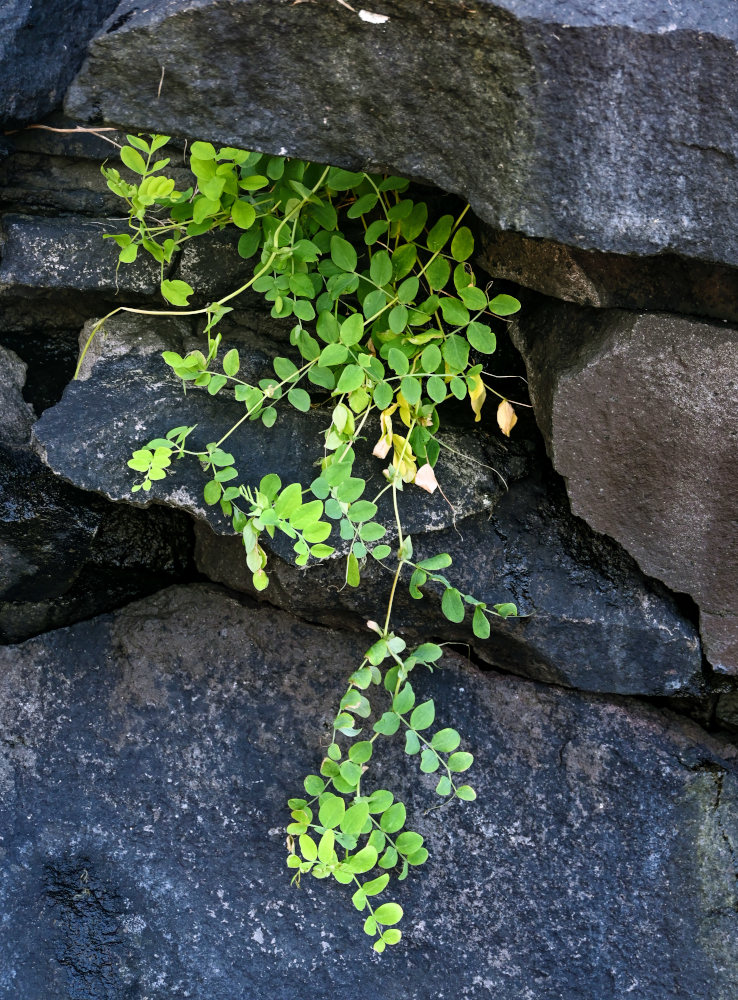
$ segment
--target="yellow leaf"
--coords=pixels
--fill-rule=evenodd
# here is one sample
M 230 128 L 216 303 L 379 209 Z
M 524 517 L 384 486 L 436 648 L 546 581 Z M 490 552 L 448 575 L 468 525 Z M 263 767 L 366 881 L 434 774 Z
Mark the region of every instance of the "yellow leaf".
M 517 421 L 517 417 L 513 408 L 507 400 L 502 400 L 499 405 L 497 411 L 497 422 L 503 434 L 509 436 L 512 429 Z
M 481 378 L 481 375 L 477 374 L 473 380 L 473 384 L 469 389 L 470 402 L 475 415 L 475 422 L 481 421 L 481 411 L 486 399 L 486 388 Z M 499 420 L 499 410 L 498 412 L 498 422 Z

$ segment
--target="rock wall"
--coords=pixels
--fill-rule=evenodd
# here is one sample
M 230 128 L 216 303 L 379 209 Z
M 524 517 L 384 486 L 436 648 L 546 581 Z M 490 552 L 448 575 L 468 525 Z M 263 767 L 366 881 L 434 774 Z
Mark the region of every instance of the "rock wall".
M 363 15 L 336 1 L 164 0 L 149 5 L 75 5 L 77 49 L 60 35 L 39 79 L 27 75 L 28 53 L 47 43 L 22 4 L 3 43 L 19 68 L 0 143 L 0 675 L 0 901 L 9 931 L 0 945 L 0 998 L 286 997 L 309 978 L 311 996 L 564 998 L 733 999 L 737 981 L 738 520 L 736 516 L 738 279 L 735 235 L 735 110 L 727 96 L 735 70 L 738 21 L 716 2 L 618 5 L 476 0 L 461 4 L 383 0 Z M 379 566 L 368 567 L 360 590 L 345 588 L 338 558 L 301 571 L 275 539 L 269 591 L 255 594 L 240 545 L 204 501 L 197 469 L 183 466 L 150 497 L 131 493 L 126 460 L 133 448 L 175 423 L 197 423 L 204 442 L 229 422 L 233 401 L 182 391 L 160 362 L 161 350 L 185 351 L 202 342 L 197 320 L 127 317 L 111 322 L 88 354 L 78 382 L 70 379 L 93 320 L 121 303 L 157 304 L 158 271 L 140 263 L 116 272 L 116 250 L 101 235 L 115 229 L 120 211 L 98 169 L 116 151 L 101 137 L 69 130 L 86 121 L 390 170 L 471 199 L 480 267 L 524 301 L 498 351 L 508 375 L 527 374 L 533 411 L 503 441 L 490 414 L 476 427 L 452 413 L 437 471 L 446 497 L 403 494 L 403 517 L 420 555 L 450 551 L 459 586 L 490 602 L 513 600 L 528 617 L 496 624 L 486 641 L 440 615 L 440 594 L 398 599 L 395 621 L 402 634 L 459 643 L 426 690 L 472 742 L 480 800 L 458 806 L 445 826 L 433 812 L 418 820 L 434 857 L 404 884 L 402 902 L 418 922 L 392 956 L 371 960 L 348 899 L 339 891 L 290 891 L 283 851 L 284 800 L 316 762 L 348 662 L 366 646 L 364 625 L 390 590 Z M 311 480 L 308 448 L 321 417 L 284 413 L 271 431 L 257 424 L 233 444 L 240 470 L 255 478 L 275 469 L 286 479 Z M 229 291 L 248 268 L 224 233 L 191 244 L 167 271 L 211 297 Z M 225 338 L 257 379 L 286 348 L 284 331 L 254 296 L 224 324 Z M 404 795 L 411 764 L 401 753 L 387 764 Z M 368 449 L 357 461 L 368 480 L 378 475 Z M 60 95 L 77 69 L 62 117 Z

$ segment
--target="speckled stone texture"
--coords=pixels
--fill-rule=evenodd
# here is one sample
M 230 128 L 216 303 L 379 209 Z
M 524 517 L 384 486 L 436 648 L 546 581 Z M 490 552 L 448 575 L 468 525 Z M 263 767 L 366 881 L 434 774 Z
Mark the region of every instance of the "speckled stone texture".
M 374 24 L 336 0 L 295 3 L 291 0 L 158 0 L 145 4 L 124 0 L 90 45 L 88 60 L 66 95 L 70 115 L 355 167 L 370 165 L 431 182 L 468 198 L 481 218 L 497 227 L 588 249 L 645 255 L 668 251 L 706 260 L 738 264 L 736 159 L 737 111 L 732 97 L 738 65 L 738 22 L 733 5 L 720 0 L 633 0 L 618 4 L 603 0 L 469 0 L 463 3 L 378 0 L 367 8 L 386 19 Z
M 0 902 L 4 928 L 0 943 L 0 998 L 135 1000 L 331 999 L 402 1000 L 532 1000 L 674 1000 L 734 1000 L 738 986 L 738 926 L 735 849 L 738 845 L 738 790 L 735 752 L 678 717 L 619 700 L 607 700 L 491 673 L 482 675 L 449 652 L 442 669 L 422 678 L 422 692 L 437 699 L 437 721 L 454 722 L 471 741 L 479 801 L 429 813 L 435 778 L 417 773 L 415 762 L 388 749 L 379 781 L 406 799 L 413 824 L 427 839 L 432 857 L 393 894 L 406 910 L 406 940 L 380 959 L 372 953 L 345 888 L 305 879 L 301 890 L 290 888 L 284 846 L 285 801 L 319 763 L 327 727 L 351 664 L 369 640 L 301 623 L 280 611 L 243 605 L 211 584 L 174 588 L 113 614 L 0 650 L 0 852 Z

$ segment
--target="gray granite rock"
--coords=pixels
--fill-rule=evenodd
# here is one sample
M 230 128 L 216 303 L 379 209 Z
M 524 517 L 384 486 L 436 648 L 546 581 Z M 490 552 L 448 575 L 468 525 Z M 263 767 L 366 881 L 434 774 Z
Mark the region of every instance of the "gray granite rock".
M 517 340 L 528 366 L 532 401 L 555 467 L 565 478 L 573 511 L 596 529 L 617 540 L 635 557 L 644 572 L 665 582 L 673 590 L 691 595 L 701 609 L 701 631 L 707 656 L 717 671 L 738 674 L 738 525 L 736 521 L 736 468 L 738 464 L 738 334 L 731 327 L 667 315 L 585 310 L 545 302 L 537 311 L 529 309 L 515 326 Z
M 486 644 L 473 639 L 469 622 L 458 630 L 444 621 L 436 600 L 418 605 L 407 597 L 397 605 L 403 624 L 474 644 L 483 658 L 513 671 L 590 690 L 651 694 L 693 694 L 702 690 L 701 653 L 696 631 L 663 588 L 650 584 L 618 547 L 599 540 L 570 515 L 562 490 L 542 473 L 534 441 L 503 442 L 483 427 L 477 431 L 450 429 L 443 438 L 453 451 L 443 450 L 436 470 L 445 495 L 406 490 L 399 499 L 404 530 L 413 536 L 417 551 L 427 555 L 446 550 L 453 554 L 460 586 L 490 604 L 513 600 L 531 618 L 499 624 Z M 197 424 L 188 447 L 196 448 L 218 439 L 245 412 L 224 390 L 216 397 L 194 389 L 183 395 L 180 384 L 130 325 L 111 327 L 112 353 L 96 362 L 87 381 L 70 384 L 60 404 L 46 411 L 36 428 L 36 440 L 51 470 L 76 486 L 135 504 L 165 503 L 188 512 L 226 539 L 232 530 L 218 510 L 203 503 L 203 476 L 194 461 L 175 462 L 173 471 L 149 493 L 130 493 L 136 476 L 125 465 L 132 451 L 174 426 Z M 278 532 L 273 542 L 264 540 L 275 557 L 272 589 L 267 597 L 309 617 L 342 622 L 376 616 L 386 600 L 389 580 L 377 566 L 370 568 L 370 584 L 353 593 L 343 591 L 344 570 L 337 557 L 302 574 L 293 568 L 292 543 Z M 301 415 L 286 406 L 271 430 L 251 421 L 227 441 L 243 482 L 256 484 L 265 473 L 277 471 L 284 482 L 310 483 L 315 475 L 316 442 L 326 420 L 320 408 Z M 200 570 L 230 587 L 249 589 L 239 546 L 215 545 L 213 540 L 200 552 Z M 357 450 L 358 473 L 368 480 L 371 496 L 383 485 L 380 464 L 369 455 L 375 431 L 368 432 L 368 444 Z M 390 495 L 384 494 L 377 514 L 393 540 L 395 532 Z M 243 351 L 243 362 L 256 375 L 267 360 L 263 353 Z M 130 353 L 119 353 L 129 336 Z
M 81 65 L 88 40 L 116 6 L 115 0 L 78 0 L 71 4 L 62 0 L 47 0 L 42 6 L 30 0 L 4 0 L 0 10 L 0 57 L 4 71 L 0 79 L 0 121 L 5 128 L 40 119 L 60 104 L 68 84 Z
M 171 589 L 119 612 L 0 651 L 0 819 L 2 934 L 0 941 L 0 998 L 72 996 L 92 1000 L 185 998 L 287 1000 L 308 989 L 311 1000 L 386 998 L 458 1000 L 594 1000 L 674 1000 L 732 1000 L 738 988 L 738 925 L 734 851 L 738 840 L 738 777 L 735 751 L 678 717 L 621 700 L 607 700 L 495 674 L 482 675 L 449 652 L 441 669 L 423 678 L 423 693 L 437 702 L 437 719 L 456 723 L 477 757 L 470 775 L 479 791 L 478 801 L 428 813 L 434 778 L 418 778 L 414 761 L 386 747 L 381 781 L 406 799 L 413 824 L 426 837 L 431 858 L 394 893 L 405 910 L 406 939 L 380 959 L 372 953 L 345 888 L 303 879 L 303 889 L 290 888 L 284 845 L 285 803 L 322 757 L 325 731 L 348 670 L 367 640 L 311 626 L 272 609 L 247 607 L 209 585 Z
M 297 3 L 288 0 L 221 3 L 214 0 L 157 0 L 144 6 L 125 0 L 91 44 L 88 59 L 66 96 L 69 115 L 350 166 L 372 166 L 428 181 L 468 198 L 481 218 L 497 227 L 586 249 L 647 255 L 668 251 L 705 260 L 738 264 L 735 225 L 738 206 L 736 163 L 737 110 L 731 98 L 737 67 L 738 18 L 721 0 L 693 4 L 687 0 L 584 4 L 575 0 L 469 0 L 465 5 L 388 0 L 375 4 L 369 19 L 337 0 Z

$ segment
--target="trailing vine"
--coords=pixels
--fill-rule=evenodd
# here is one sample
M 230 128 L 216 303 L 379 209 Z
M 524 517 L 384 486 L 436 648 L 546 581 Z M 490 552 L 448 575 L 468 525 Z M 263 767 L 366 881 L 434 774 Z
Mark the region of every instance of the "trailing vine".
M 411 483 L 432 493 L 437 487 L 434 470 L 439 454 L 439 407 L 450 398 L 469 401 L 477 421 L 489 393 L 498 397 L 497 420 L 506 435 L 517 420 L 512 403 L 486 384 L 481 357 L 493 354 L 497 340 L 490 324 L 519 310 L 517 299 L 479 287 L 470 261 L 475 245 L 463 211 L 431 220 L 427 204 L 408 196 L 408 180 L 196 142 L 190 148 L 191 186 L 180 191 L 166 171 L 171 158 L 158 155 L 170 137 L 129 135 L 119 154 L 134 180 L 126 180 L 114 166 L 101 167 L 109 188 L 127 203 L 129 232 L 108 235 L 118 244 L 120 264 L 131 264 L 142 251 L 159 263 L 161 295 L 173 309 L 117 308 L 95 324 L 81 356 L 108 319 L 118 312 L 203 317 L 206 345 L 183 356 L 167 350 L 162 359 L 182 382 L 213 395 L 226 391 L 243 404 L 243 415 L 214 442 L 195 444 L 197 426 L 175 426 L 134 451 L 127 465 L 139 475 L 131 490 L 149 492 L 184 456 L 199 461 L 205 476 L 204 501 L 220 509 L 242 541 L 255 590 L 269 586 L 264 538 L 280 532 L 292 539 L 297 566 L 334 555 L 336 533 L 346 549 L 345 584 L 357 588 L 368 557 L 392 573 L 391 597 L 378 622 L 368 622 L 376 637 L 349 679 L 333 722 L 332 736 L 318 773 L 304 778 L 304 796 L 289 799 L 288 864 L 297 883 L 306 874 L 352 886 L 355 909 L 365 914 L 364 927 L 378 953 L 401 939 L 402 908 L 394 901 L 379 901 L 394 874 L 399 881 L 429 857 L 420 834 L 408 828 L 405 804 L 391 791 L 367 784 L 378 741 L 403 734 L 406 754 L 417 757 L 421 772 L 438 776 L 435 792 L 443 801 L 475 799 L 474 789 L 460 778 L 474 762 L 454 727 L 437 727 L 433 700 L 418 701 L 410 676 L 416 667 L 434 668 L 444 651 L 431 641 L 411 649 L 390 627 L 397 586 L 405 579 L 415 600 L 429 582 L 442 589 L 442 614 L 458 624 L 471 609 L 474 635 L 488 638 L 491 618 L 517 615 L 514 604 L 488 605 L 458 590 L 442 572 L 452 565 L 446 552 L 416 562 L 411 537 L 403 532 L 397 497 Z M 255 483 L 242 482 L 226 440 L 250 420 L 273 426 L 281 402 L 307 413 L 317 398 L 330 401 L 317 477 L 309 484 L 282 482 L 276 470 Z M 274 357 L 272 376 L 252 384 L 243 377 L 237 348 L 221 354 L 218 324 L 248 288 L 270 301 L 272 318 L 291 320 L 290 342 L 301 361 Z M 229 225 L 239 229 L 238 254 L 254 264 L 251 275 L 239 288 L 202 307 L 189 306 L 194 290 L 186 281 L 166 276 L 178 252 L 188 240 Z M 368 498 L 366 480 L 353 474 L 357 442 L 371 434 L 374 456 L 387 463 L 381 490 Z M 388 529 L 376 519 L 380 497 L 390 492 L 398 541 L 394 549 L 383 540 Z

